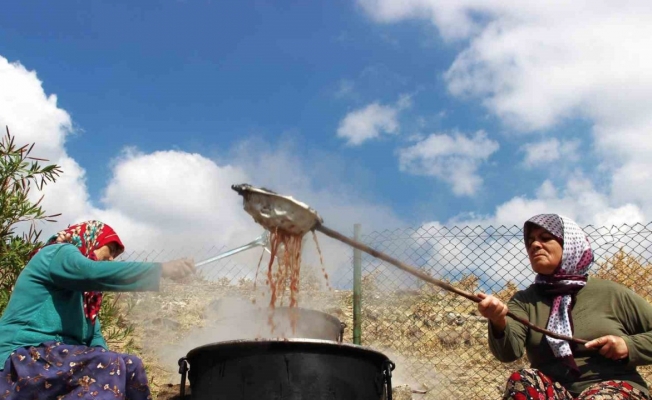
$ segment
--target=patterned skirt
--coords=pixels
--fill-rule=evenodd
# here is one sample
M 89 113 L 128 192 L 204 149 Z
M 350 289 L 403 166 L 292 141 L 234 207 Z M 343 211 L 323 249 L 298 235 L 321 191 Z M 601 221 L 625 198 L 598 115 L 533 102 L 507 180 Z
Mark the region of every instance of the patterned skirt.
M 649 400 L 649 396 L 626 382 L 622 381 L 605 381 L 592 385 L 587 388 L 577 397 L 575 397 L 559 383 L 553 381 L 547 376 L 535 369 L 523 369 L 513 373 L 508 380 L 503 397 L 504 400 Z
M 132 400 L 151 399 L 151 395 L 142 361 L 134 356 L 109 351 L 99 347 L 90 347 L 64 344 L 57 342 L 47 342 L 38 347 L 26 347 L 17 349 L 7 360 L 0 374 L 0 399 L 100 399 L 128 399 Z

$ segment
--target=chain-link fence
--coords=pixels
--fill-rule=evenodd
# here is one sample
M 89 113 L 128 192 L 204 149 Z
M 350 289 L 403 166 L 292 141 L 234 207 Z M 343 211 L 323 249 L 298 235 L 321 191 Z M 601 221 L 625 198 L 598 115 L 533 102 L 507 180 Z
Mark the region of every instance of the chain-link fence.
M 418 281 L 410 275 L 364 253 L 362 260 L 362 344 L 383 350 L 397 363 L 395 383 L 408 385 L 416 392 L 426 393 L 418 398 L 441 399 L 488 399 L 499 398 L 510 371 L 528 365 L 525 359 L 507 365 L 496 361 L 487 348 L 487 320 L 478 315 L 475 303 Z M 446 227 L 432 225 L 411 229 L 367 233 L 361 239 L 368 245 L 405 262 L 419 267 L 433 276 L 451 282 L 462 290 L 495 294 L 506 301 L 518 290 L 527 287 L 533 281 L 534 275 L 530 268 L 520 227 Z M 590 237 L 596 261 L 592 269 L 593 275 L 623 283 L 648 299 L 652 299 L 652 270 L 650 266 L 652 238 L 651 225 L 609 227 L 584 227 Z M 643 370 L 645 378 L 652 376 Z
M 505 365 L 496 361 L 488 350 L 486 320 L 478 315 L 475 303 L 420 281 L 405 272 L 363 253 L 362 258 L 361 344 L 381 351 L 396 363 L 393 381 L 394 386 L 408 385 L 414 398 L 435 399 L 498 399 L 510 371 L 527 365 L 526 359 Z M 446 280 L 467 291 L 493 293 L 506 301 L 518 290 L 526 287 L 534 280 L 525 251 L 520 227 L 444 227 L 436 225 L 425 225 L 418 228 L 366 233 L 359 239 L 364 243 L 391 256 L 421 269 L 439 279 Z M 238 297 L 254 301 L 264 296 L 265 276 L 269 255 L 260 247 L 237 256 L 225 258 L 200 268 L 203 280 L 164 286 L 162 292 L 150 296 L 151 304 L 141 298 L 139 320 L 144 327 L 144 334 L 151 342 L 168 343 L 176 349 L 181 344 L 204 344 L 208 341 L 217 341 L 215 330 L 209 331 L 212 336 L 200 338 L 206 342 L 189 341 L 188 336 L 207 324 L 206 310 L 219 306 L 221 298 Z M 645 225 L 610 227 L 584 227 L 591 239 L 596 261 L 592 270 L 593 275 L 623 283 L 652 301 L 651 270 L 652 224 Z M 342 247 L 338 251 L 331 247 L 324 251 L 325 270 L 320 269 L 319 262 L 307 261 L 302 265 L 300 306 L 329 313 L 348 325 L 344 341 L 353 342 L 353 249 Z M 160 261 L 189 256 L 200 262 L 230 249 L 213 247 L 209 248 L 157 251 L 127 254 L 123 259 L 146 261 Z M 173 356 L 162 367 L 174 373 L 176 366 Z M 644 367 L 642 371 L 646 379 L 652 376 Z M 262 260 L 261 273 L 257 275 L 258 263 Z

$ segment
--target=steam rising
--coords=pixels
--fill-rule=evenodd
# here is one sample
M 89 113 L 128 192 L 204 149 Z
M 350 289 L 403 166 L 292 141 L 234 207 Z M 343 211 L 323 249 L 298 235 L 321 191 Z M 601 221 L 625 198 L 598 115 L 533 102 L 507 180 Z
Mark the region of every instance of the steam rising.
M 283 338 L 288 339 L 302 338 L 328 340 L 335 341 L 339 340 L 341 326 L 339 320 L 324 313 L 309 309 L 281 307 L 273 308 L 255 306 L 247 299 L 230 297 L 212 301 L 205 310 L 207 325 L 203 327 L 192 331 L 177 344 L 160 350 L 160 359 L 168 365 L 176 365 L 179 358 L 186 356 L 189 351 L 200 346 L 219 342 L 235 340 L 259 340 Z M 296 320 L 296 327 L 292 326 Z

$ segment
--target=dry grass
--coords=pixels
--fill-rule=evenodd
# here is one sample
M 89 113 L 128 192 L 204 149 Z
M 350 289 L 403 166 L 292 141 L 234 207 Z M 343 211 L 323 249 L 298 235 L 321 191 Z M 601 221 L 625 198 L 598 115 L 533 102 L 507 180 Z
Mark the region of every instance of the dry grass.
M 641 259 L 628 254 L 621 249 L 610 258 L 603 262 L 598 262 L 594 274 L 598 278 L 615 281 L 620 283 L 628 287 L 649 301 L 652 301 L 652 266 L 648 264 L 644 264 Z
M 652 265 L 646 263 L 640 258 L 629 255 L 621 249 L 605 262 L 598 262 L 594 274 L 598 278 L 615 281 L 620 283 L 628 287 L 652 304 Z M 652 382 L 652 366 L 638 367 L 638 370 L 647 382 Z
M 483 400 L 499 398 L 506 378 L 512 370 L 528 366 L 525 358 L 509 365 L 496 361 L 489 351 L 486 340 L 486 320 L 478 315 L 474 303 L 431 286 L 424 286 L 417 290 L 380 290 L 374 273 L 363 278 L 363 344 L 383 352 L 398 365 L 393 380 L 395 386 L 401 386 L 401 398 L 406 398 L 405 386 L 428 393 L 413 398 L 434 399 L 462 398 Z M 169 391 L 168 383 L 180 383 L 176 363 L 163 362 L 157 349 L 175 345 L 190 333 L 206 324 L 205 308 L 214 300 L 225 297 L 257 298 L 252 281 L 242 281 L 232 284 L 228 281 L 209 282 L 197 280 L 178 284 L 164 283 L 160 292 L 153 294 L 135 294 L 128 300 L 134 302 L 130 319 L 136 322 L 136 342 L 147 365 L 154 392 Z M 326 312 L 346 323 L 345 341 L 350 342 L 352 337 L 353 317 L 351 291 L 324 291 L 309 275 L 302 282 L 300 306 Z M 606 262 L 598 264 L 595 276 L 624 283 L 651 301 L 652 295 L 648 282 L 652 282 L 652 268 L 620 251 Z M 473 293 L 478 290 L 479 278 L 470 274 L 453 284 Z M 515 283 L 509 282 L 496 295 L 505 300 L 509 299 L 517 290 Z M 652 370 L 648 367 L 640 369 L 647 381 L 652 379 Z

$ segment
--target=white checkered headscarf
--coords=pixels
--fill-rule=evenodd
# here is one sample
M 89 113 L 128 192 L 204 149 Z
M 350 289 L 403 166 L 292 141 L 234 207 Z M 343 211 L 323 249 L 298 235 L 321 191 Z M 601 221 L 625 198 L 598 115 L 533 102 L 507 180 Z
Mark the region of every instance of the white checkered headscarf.
M 571 337 L 573 336 L 571 312 L 571 305 L 574 294 L 586 285 L 589 267 L 593 261 L 593 255 L 587 235 L 583 231 L 572 219 L 555 214 L 541 214 L 531 218 L 524 224 L 524 236 L 527 244 L 527 235 L 533 225 L 543 228 L 562 241 L 563 251 L 561 263 L 552 275 L 546 275 L 538 274 L 534 283 L 550 293 L 555 293 L 548 322 L 547 329 L 553 332 Z M 546 337 L 546 338 L 556 358 L 573 357 L 569 343 L 563 340 Z

